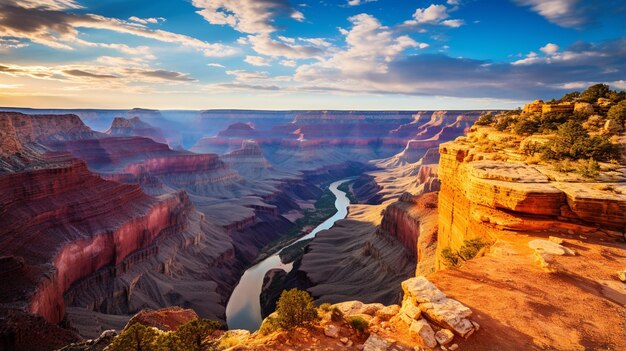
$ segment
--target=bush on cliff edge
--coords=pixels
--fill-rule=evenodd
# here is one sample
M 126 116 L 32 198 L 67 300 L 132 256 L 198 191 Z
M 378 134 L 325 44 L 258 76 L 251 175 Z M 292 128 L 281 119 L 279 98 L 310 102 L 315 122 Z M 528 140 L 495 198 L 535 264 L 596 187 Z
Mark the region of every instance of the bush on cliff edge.
M 276 315 L 276 323 L 281 328 L 287 330 L 310 323 L 317 319 L 317 310 L 314 305 L 312 298 L 308 292 L 294 288 L 294 289 L 283 291 L 277 303 Z

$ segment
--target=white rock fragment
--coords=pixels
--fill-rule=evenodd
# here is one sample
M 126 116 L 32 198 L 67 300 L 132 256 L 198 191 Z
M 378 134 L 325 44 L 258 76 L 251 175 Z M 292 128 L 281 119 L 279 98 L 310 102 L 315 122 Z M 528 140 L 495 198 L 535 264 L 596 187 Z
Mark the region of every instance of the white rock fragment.
M 409 331 L 412 336 L 416 338 L 419 344 L 426 347 L 433 348 L 437 346 L 437 341 L 435 337 L 435 333 L 429 323 L 423 319 L 418 320 L 414 320 L 411 325 Z

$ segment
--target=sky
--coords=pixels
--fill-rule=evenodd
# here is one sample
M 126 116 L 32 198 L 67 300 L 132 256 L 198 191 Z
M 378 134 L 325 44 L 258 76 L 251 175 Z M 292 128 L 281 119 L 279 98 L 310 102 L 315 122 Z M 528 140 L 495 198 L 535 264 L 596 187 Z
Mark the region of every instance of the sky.
M 365 110 L 482 109 L 514 108 L 536 98 L 551 99 L 601 81 L 616 89 L 626 89 L 626 0 L 447 0 L 431 1 L 391 0 L 0 0 L 0 106 L 44 108 L 106 108 L 203 109 L 226 108 L 251 109 L 344 109 Z

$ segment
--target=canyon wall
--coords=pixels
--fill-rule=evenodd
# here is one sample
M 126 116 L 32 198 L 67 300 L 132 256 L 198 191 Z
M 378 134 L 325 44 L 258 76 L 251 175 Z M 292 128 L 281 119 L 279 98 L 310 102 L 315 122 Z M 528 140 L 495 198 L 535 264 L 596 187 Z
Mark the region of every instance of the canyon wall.
M 438 171 L 441 184 L 439 195 L 439 234 L 438 252 L 447 247 L 457 251 L 465 240 L 477 238 L 489 242 L 495 241 L 505 231 L 538 231 L 558 228 L 585 232 L 622 233 L 626 225 L 626 199 L 621 194 L 606 190 L 602 186 L 582 180 L 558 180 L 559 175 L 548 166 L 540 165 L 529 165 L 516 161 L 505 161 L 494 158 L 494 153 L 485 152 L 462 139 L 440 145 L 441 158 Z M 491 132 L 489 137 L 496 140 L 507 136 Z M 603 182 L 608 185 L 615 184 L 609 180 Z

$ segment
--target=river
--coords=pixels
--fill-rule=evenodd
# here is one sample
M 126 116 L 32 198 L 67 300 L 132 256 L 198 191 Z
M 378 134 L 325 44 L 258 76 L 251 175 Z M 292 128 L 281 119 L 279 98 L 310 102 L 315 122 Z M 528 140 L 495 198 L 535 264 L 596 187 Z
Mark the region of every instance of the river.
M 337 220 L 344 219 L 347 215 L 350 202 L 345 192 L 338 190 L 338 187 L 352 178 L 336 181 L 330 184 L 329 189 L 336 196 L 335 205 L 337 212 L 315 228 L 311 232 L 245 271 L 230 298 L 226 307 L 226 316 L 229 329 L 244 329 L 252 331 L 256 331 L 260 326 L 262 322 L 260 302 L 260 296 L 264 277 L 269 270 L 279 268 L 287 272 L 291 271 L 293 263 L 283 264 L 280 259 L 279 253 L 286 248 L 300 241 L 309 239 L 314 237 L 319 232 L 331 228 Z

